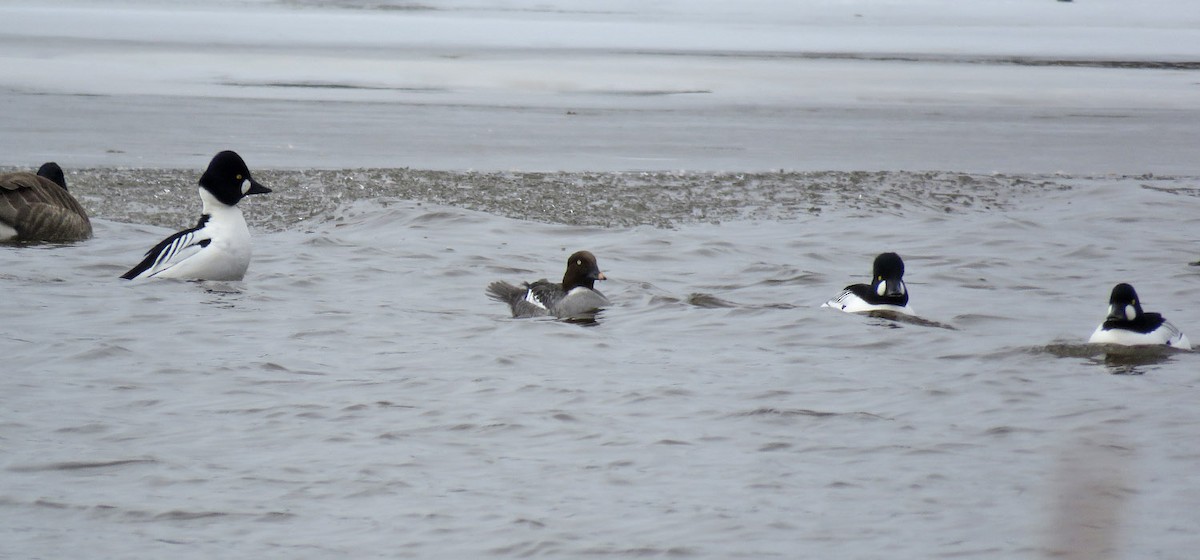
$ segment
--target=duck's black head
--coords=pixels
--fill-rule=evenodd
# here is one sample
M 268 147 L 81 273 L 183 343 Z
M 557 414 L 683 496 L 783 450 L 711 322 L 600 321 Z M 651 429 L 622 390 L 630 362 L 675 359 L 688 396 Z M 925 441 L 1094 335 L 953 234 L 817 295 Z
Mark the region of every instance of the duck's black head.
M 879 254 L 874 261 L 873 268 L 873 275 L 871 286 L 880 297 L 899 297 L 908 294 L 903 279 L 905 270 L 903 261 L 899 255 L 892 252 Z
M 270 193 L 272 191 L 253 179 L 246 165 L 240 156 L 232 151 L 222 151 L 213 158 L 199 181 L 200 186 L 212 193 L 221 202 L 230 206 L 236 205 L 246 195 Z
M 1129 321 L 1135 321 L 1144 314 L 1137 293 L 1131 285 L 1126 283 L 1120 283 L 1115 286 L 1111 292 L 1109 304 L 1108 315 L 1108 320 Z

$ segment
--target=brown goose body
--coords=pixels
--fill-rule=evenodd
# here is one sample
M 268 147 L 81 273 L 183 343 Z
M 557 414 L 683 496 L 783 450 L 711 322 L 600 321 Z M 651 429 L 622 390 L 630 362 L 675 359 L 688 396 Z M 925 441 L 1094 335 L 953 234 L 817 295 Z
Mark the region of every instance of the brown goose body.
M 75 241 L 89 238 L 92 234 L 92 227 L 86 212 L 74 197 L 69 194 L 65 187 L 48 178 L 27 172 L 0 174 L 0 241 Z

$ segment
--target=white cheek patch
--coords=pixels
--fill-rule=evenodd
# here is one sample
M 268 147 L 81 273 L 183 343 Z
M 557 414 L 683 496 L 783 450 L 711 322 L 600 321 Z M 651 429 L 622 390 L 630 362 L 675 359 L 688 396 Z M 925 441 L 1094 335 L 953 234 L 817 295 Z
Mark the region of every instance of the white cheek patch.
M 1124 310 L 1127 320 L 1132 321 L 1136 319 L 1136 309 L 1131 305 L 1127 305 Z
M 251 186 L 251 182 L 248 178 L 242 182 L 241 189 L 242 194 L 244 195 L 250 190 Z
M 876 292 L 881 297 L 885 295 L 886 291 L 886 281 L 882 281 L 877 285 Z
M 899 286 L 899 290 L 902 295 L 906 295 L 907 293 L 906 286 L 904 282 L 900 280 Z

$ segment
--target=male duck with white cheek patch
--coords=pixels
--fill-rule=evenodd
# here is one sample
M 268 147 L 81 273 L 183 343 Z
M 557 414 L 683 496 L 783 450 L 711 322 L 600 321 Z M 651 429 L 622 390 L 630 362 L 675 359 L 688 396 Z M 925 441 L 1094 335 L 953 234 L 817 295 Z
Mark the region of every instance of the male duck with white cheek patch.
M 148 251 L 143 261 L 120 277 L 125 279 L 166 278 L 197 280 L 242 280 L 252 257 L 249 232 L 241 210 L 236 205 L 245 196 L 272 192 L 271 190 L 256 182 L 241 157 L 233 151 L 222 151 L 214 157 L 199 181 L 199 194 L 202 201 L 202 214 L 196 226 L 179 232 L 163 240 Z
M 872 284 L 855 284 L 847 286 L 839 295 L 824 304 L 823 307 L 830 307 L 850 313 L 879 311 L 885 311 L 910 315 L 916 314 L 908 304 L 909 299 L 907 289 L 902 277 L 905 271 L 903 261 L 898 254 L 890 252 L 878 255 L 873 264 Z
M 1122 283 L 1115 286 L 1111 292 L 1107 316 L 1105 320 L 1090 337 L 1089 343 L 1126 345 L 1127 346 L 1150 345 L 1163 345 L 1180 349 L 1191 350 L 1190 342 L 1182 332 L 1158 313 L 1143 312 L 1137 293 L 1131 285 Z

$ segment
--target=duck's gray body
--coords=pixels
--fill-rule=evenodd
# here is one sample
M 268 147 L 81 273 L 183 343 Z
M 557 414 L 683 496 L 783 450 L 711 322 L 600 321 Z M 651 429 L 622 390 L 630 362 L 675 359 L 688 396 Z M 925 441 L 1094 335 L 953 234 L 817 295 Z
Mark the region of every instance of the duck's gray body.
M 568 291 L 564 291 L 562 284 L 543 280 L 517 286 L 501 281 L 494 282 L 488 286 L 487 293 L 492 299 L 508 304 L 514 317 L 519 318 L 527 317 L 552 316 L 563 319 L 585 316 L 610 305 L 610 301 L 600 292 L 588 287 L 576 287 Z
M 594 255 L 587 251 L 579 251 L 569 256 L 562 284 L 543 279 L 518 286 L 502 281 L 492 282 L 485 291 L 490 298 L 509 305 L 514 318 L 526 317 L 553 316 L 562 319 L 584 318 L 611 304 L 609 300 L 593 287 L 596 280 L 606 280 L 605 275 L 600 271 Z

